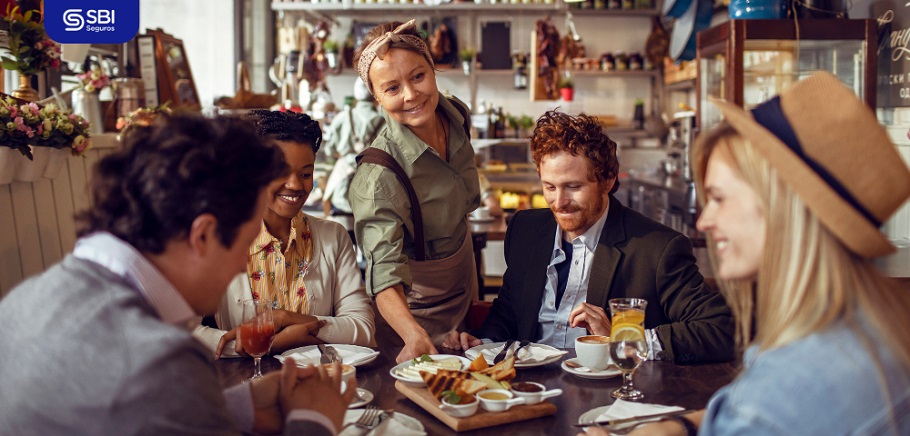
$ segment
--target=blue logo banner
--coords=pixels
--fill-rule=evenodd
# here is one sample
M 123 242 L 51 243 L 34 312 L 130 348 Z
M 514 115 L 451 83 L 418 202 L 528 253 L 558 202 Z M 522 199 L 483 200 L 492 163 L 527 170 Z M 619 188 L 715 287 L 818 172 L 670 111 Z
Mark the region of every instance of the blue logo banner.
M 137 33 L 139 29 L 139 0 L 45 0 L 45 12 L 44 23 L 49 37 L 59 43 L 84 44 L 94 43 L 109 44 L 120 44 L 132 39 Z

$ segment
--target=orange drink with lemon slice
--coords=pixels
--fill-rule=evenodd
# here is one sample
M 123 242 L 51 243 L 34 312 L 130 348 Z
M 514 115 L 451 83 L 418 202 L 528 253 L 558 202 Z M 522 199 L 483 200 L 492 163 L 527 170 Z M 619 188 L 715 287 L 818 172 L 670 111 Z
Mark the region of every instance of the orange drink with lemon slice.
M 624 381 L 622 387 L 612 393 L 613 397 L 628 400 L 633 400 L 643 398 L 643 394 L 632 386 L 632 375 L 635 370 L 647 357 L 648 349 L 644 328 L 645 312 L 647 301 L 643 299 L 627 298 L 609 300 L 612 318 L 612 324 L 609 350 L 612 360 L 623 373 Z

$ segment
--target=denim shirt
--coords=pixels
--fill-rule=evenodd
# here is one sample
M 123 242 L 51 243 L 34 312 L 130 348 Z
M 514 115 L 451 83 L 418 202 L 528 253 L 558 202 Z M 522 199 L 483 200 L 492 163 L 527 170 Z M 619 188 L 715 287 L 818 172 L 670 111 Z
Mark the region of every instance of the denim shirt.
M 709 402 L 705 417 L 699 429 L 699 434 L 760 435 L 775 435 L 910 434 L 910 376 L 873 330 L 865 328 L 866 338 L 862 338 L 844 322 L 838 322 L 827 329 L 778 348 L 761 351 L 754 345 L 746 351 L 744 359 L 745 370 L 734 382 L 718 391 Z M 878 351 L 884 381 L 868 352 L 865 339 Z M 893 422 L 889 410 L 893 410 Z

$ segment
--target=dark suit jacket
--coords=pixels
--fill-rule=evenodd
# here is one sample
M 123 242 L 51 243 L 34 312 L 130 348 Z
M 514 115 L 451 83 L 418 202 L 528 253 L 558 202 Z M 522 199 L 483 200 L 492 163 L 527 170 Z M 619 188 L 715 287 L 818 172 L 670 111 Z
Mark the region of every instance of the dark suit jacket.
M 661 358 L 678 362 L 723 361 L 732 359 L 734 354 L 733 336 L 734 328 L 731 312 L 722 295 L 706 286 L 695 262 L 690 242 L 687 237 L 624 206 L 611 195 L 608 215 L 593 260 L 587 298 L 588 303 L 602 307 L 610 314 L 608 300 L 612 298 L 632 297 L 647 299 L 645 327 L 656 330 L 663 349 Z M 471 334 L 478 338 L 536 340 L 542 336 L 538 317 L 545 289 L 547 267 L 550 261 L 557 224 L 551 211 L 547 209 L 520 211 L 510 221 L 505 240 L 505 257 L 507 268 L 503 278 L 503 285 L 483 325 Z

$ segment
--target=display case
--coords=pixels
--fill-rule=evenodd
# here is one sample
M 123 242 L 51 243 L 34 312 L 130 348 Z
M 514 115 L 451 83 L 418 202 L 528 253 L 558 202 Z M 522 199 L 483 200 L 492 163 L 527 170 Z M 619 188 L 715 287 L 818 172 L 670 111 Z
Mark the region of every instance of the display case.
M 778 94 L 792 84 L 818 71 L 827 71 L 836 75 L 874 110 L 876 103 L 876 66 L 875 55 L 877 48 L 875 20 L 822 19 L 816 20 L 803 19 L 797 20 L 782 19 L 778 20 L 731 20 L 697 34 L 697 125 L 699 131 L 704 131 L 718 124 L 722 119 L 722 113 L 708 100 L 713 97 L 723 99 L 748 109 Z

